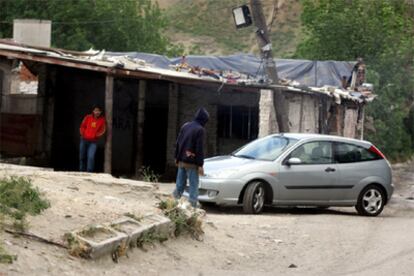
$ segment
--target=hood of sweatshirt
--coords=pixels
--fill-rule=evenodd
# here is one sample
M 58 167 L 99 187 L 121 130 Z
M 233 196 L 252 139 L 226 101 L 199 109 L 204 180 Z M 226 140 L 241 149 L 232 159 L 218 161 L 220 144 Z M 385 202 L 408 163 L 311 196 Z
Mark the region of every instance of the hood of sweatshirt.
M 205 108 L 200 108 L 196 113 L 194 119 L 197 122 L 204 127 L 207 122 L 208 122 L 209 118 L 209 114 Z

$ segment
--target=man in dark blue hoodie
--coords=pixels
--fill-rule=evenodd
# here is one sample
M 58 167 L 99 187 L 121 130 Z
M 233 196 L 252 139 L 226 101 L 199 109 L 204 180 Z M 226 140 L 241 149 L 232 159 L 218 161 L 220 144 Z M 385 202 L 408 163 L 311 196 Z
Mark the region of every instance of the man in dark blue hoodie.
M 176 188 L 173 193 L 173 195 L 177 200 L 181 197 L 184 191 L 188 177 L 190 186 L 189 193 L 189 200 L 192 206 L 196 208 L 198 201 L 198 192 L 199 176 L 204 174 L 203 168 L 204 160 L 204 152 L 203 148 L 205 133 L 204 127 L 209 118 L 209 113 L 204 108 L 200 108 L 196 113 L 193 121 L 185 123 L 181 128 L 177 139 L 175 153 L 175 161 L 178 168 L 176 183 Z

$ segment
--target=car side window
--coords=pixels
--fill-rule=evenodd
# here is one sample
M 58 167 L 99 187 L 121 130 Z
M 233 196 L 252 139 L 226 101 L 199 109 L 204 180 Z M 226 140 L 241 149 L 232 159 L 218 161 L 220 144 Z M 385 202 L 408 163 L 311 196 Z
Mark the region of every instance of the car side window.
M 377 155 L 374 153 L 362 147 L 355 145 L 345 143 L 341 143 L 337 142 L 334 146 L 334 158 L 337 163 L 346 163 L 361 162 L 366 161 L 375 160 L 379 159 Z
M 331 142 L 319 141 L 317 142 L 311 142 L 301 145 L 290 154 L 290 158 L 299 158 L 302 162 L 302 164 L 328 164 L 333 162 L 332 155 L 332 146 Z

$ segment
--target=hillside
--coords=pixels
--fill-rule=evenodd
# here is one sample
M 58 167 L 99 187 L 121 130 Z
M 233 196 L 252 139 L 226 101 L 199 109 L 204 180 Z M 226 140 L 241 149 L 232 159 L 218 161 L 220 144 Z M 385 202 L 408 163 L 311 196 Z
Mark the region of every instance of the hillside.
M 239 52 L 258 52 L 254 33 L 255 29 L 253 26 L 237 30 L 235 27 L 231 11 L 233 8 L 250 1 L 232 0 L 153 0 L 158 2 L 159 6 L 163 9 L 170 22 L 170 26 L 165 34 L 175 43 L 181 44 L 185 47 L 186 51 L 195 54 L 231 54 Z M 271 35 L 274 52 L 275 57 L 288 57 L 293 53 L 301 35 L 300 15 L 301 11 L 301 5 L 299 0 L 263 0 L 263 6 L 268 23 L 271 23 L 272 15 L 276 16 L 271 27 Z

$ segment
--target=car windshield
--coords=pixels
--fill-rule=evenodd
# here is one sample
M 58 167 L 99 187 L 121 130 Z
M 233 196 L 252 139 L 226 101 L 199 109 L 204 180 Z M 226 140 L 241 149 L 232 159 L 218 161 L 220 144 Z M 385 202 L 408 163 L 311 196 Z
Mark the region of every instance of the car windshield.
M 299 140 L 280 136 L 271 136 L 256 140 L 235 151 L 232 155 L 241 158 L 256 159 L 268 161 L 272 161 L 279 157 L 282 152 Z

